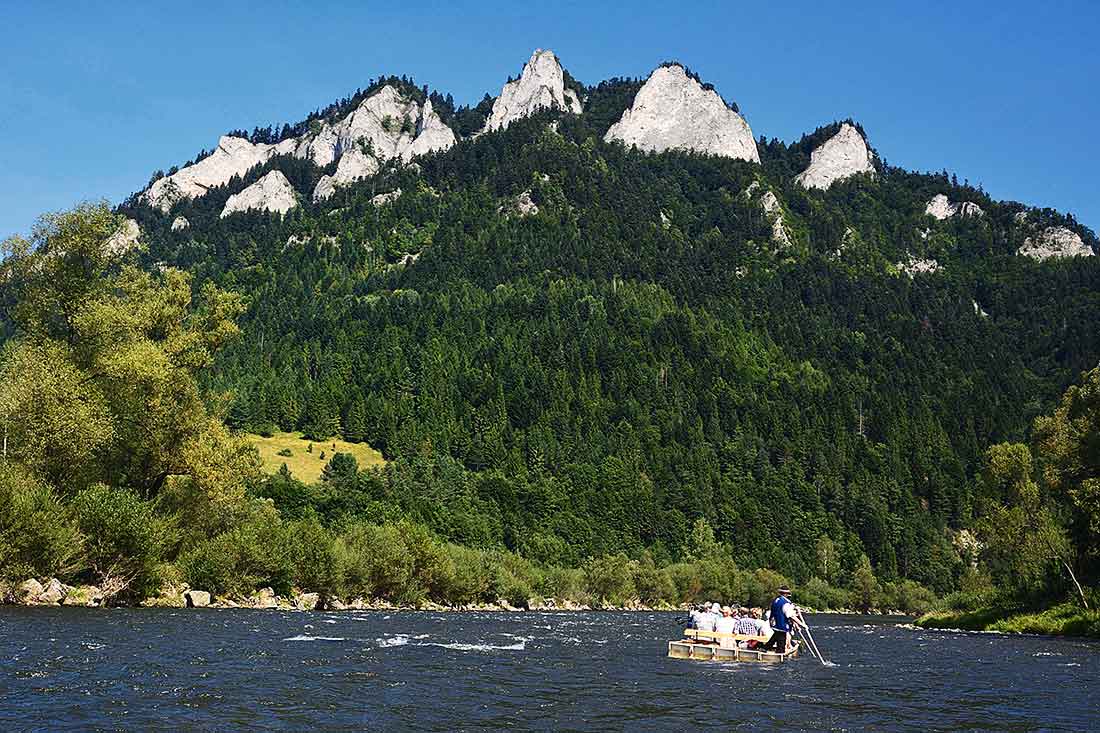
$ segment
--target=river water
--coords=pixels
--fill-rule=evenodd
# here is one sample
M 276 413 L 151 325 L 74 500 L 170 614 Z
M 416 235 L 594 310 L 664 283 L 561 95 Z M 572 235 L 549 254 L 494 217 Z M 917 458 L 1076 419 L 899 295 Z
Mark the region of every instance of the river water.
M 490 613 L 368 612 L 304 613 L 240 610 L 0 609 L 0 731 L 117 730 L 600 730 L 770 729 L 807 730 L 1100 730 L 1100 643 L 990 634 L 930 632 L 903 626 L 904 619 L 819 615 L 810 618 L 819 647 L 836 666 L 823 666 L 808 655 L 784 665 L 719 664 L 666 658 L 666 641 L 680 634 L 673 613 Z

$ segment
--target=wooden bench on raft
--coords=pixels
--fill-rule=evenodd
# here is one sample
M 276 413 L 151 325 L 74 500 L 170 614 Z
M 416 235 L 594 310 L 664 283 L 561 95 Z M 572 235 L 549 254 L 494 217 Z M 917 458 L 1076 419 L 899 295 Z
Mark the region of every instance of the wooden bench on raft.
M 703 643 L 708 641 L 720 643 L 724 640 L 729 642 L 750 641 L 755 641 L 762 644 L 767 642 L 771 637 L 770 635 L 764 636 L 760 636 L 710 631 L 706 630 L 686 629 L 684 632 L 685 637 Z

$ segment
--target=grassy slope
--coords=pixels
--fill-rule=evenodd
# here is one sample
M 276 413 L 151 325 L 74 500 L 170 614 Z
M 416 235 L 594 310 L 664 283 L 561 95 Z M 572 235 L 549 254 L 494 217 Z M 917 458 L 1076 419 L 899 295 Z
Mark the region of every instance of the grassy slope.
M 277 433 L 269 438 L 253 435 L 248 435 L 248 440 L 257 447 L 263 462 L 264 470 L 274 474 L 285 463 L 296 478 L 308 484 L 318 481 L 323 467 L 335 453 L 350 453 L 356 458 L 361 469 L 370 466 L 381 465 L 386 462 L 380 453 L 365 443 L 350 443 L 334 438 L 319 442 L 310 441 L 302 438 L 300 433 Z M 292 456 L 279 456 L 278 452 L 285 449 L 291 450 Z M 307 449 L 312 442 L 313 448 L 311 453 Z
M 1066 603 L 1039 612 L 1024 612 L 1019 609 L 988 608 L 967 612 L 931 612 L 917 619 L 916 624 L 925 628 L 936 628 L 1046 634 L 1100 638 L 1100 610 L 1085 611 L 1079 605 Z

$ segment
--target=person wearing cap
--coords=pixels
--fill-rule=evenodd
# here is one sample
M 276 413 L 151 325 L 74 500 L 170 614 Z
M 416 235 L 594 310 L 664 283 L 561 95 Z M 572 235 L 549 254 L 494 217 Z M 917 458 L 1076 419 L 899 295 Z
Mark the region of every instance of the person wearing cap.
M 774 632 L 768 642 L 758 649 L 765 651 L 778 651 L 784 654 L 788 649 L 788 637 L 796 629 L 800 619 L 796 608 L 789 598 L 792 591 L 784 584 L 777 590 L 777 596 L 771 605 L 769 619 Z

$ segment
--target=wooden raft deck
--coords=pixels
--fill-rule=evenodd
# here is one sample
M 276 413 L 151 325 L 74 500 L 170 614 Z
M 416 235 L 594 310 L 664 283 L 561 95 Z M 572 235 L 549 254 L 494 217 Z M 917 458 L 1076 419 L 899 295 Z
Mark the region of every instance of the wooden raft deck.
M 763 643 L 767 641 L 768 637 L 761 637 L 687 629 L 685 633 L 685 639 L 668 641 L 668 656 L 672 658 L 709 661 L 732 662 L 782 663 L 798 657 L 801 646 L 796 641 L 791 650 L 785 653 L 737 648 L 734 642 L 741 641 L 757 641 Z

